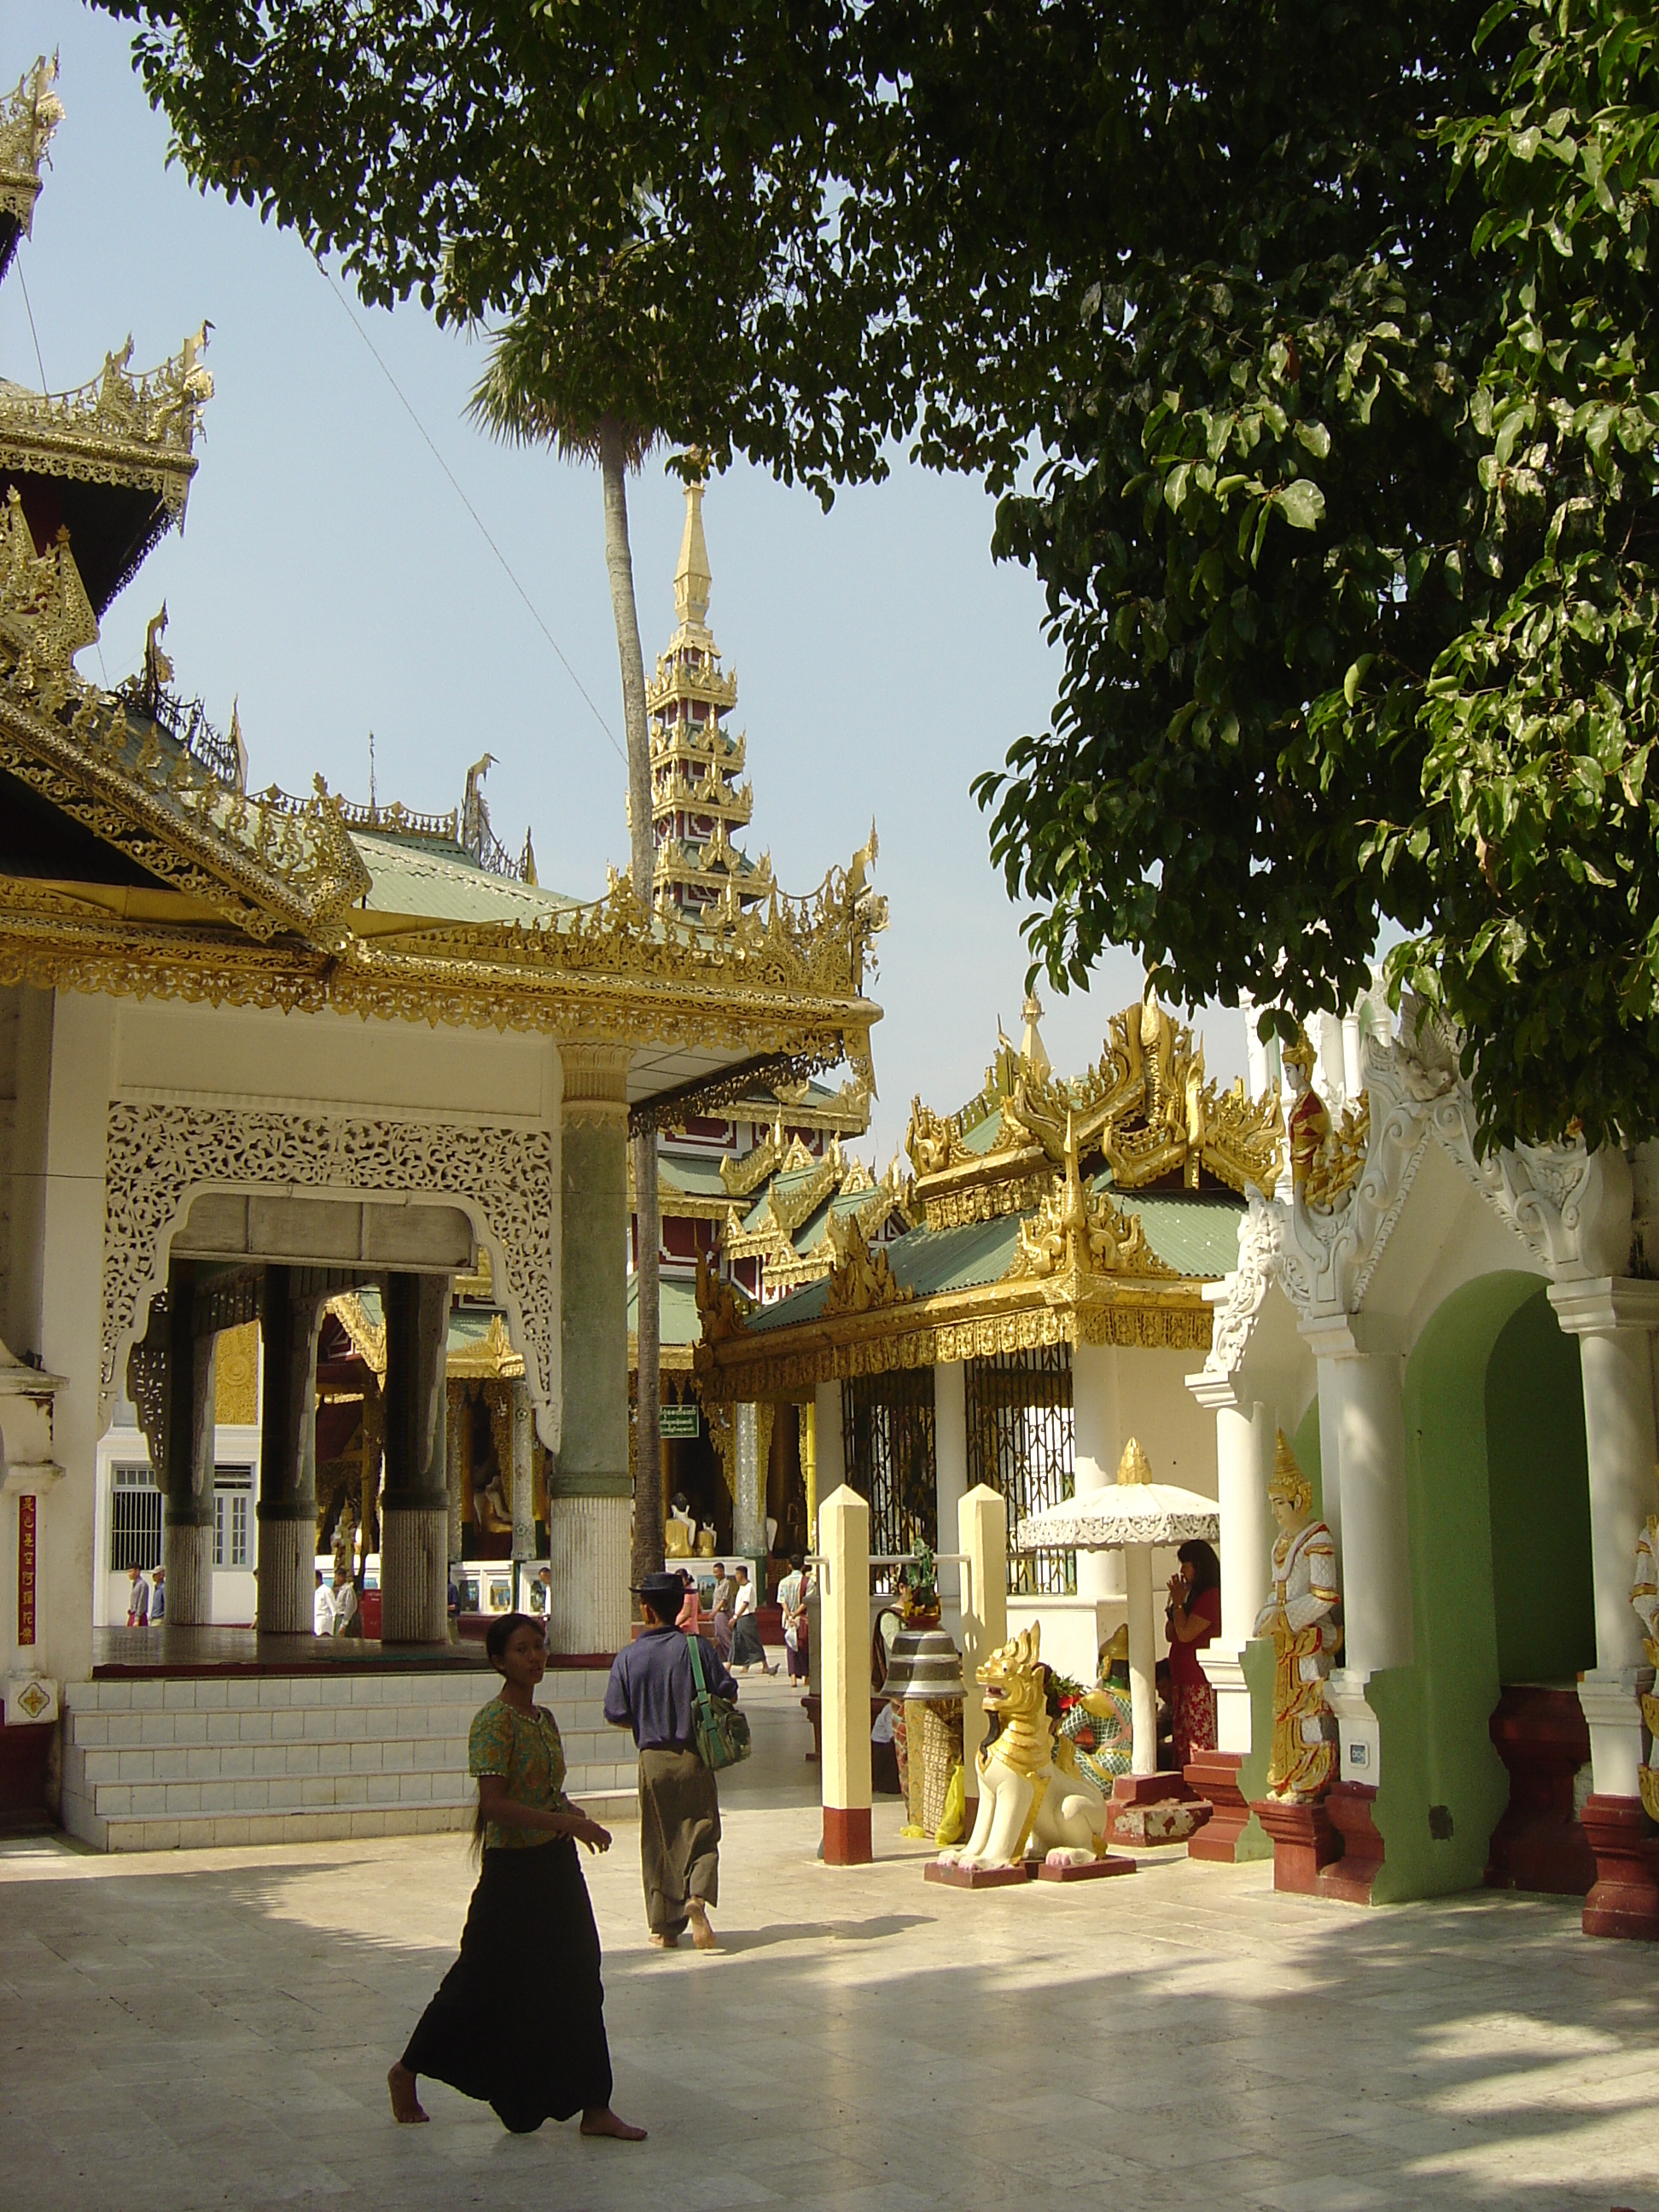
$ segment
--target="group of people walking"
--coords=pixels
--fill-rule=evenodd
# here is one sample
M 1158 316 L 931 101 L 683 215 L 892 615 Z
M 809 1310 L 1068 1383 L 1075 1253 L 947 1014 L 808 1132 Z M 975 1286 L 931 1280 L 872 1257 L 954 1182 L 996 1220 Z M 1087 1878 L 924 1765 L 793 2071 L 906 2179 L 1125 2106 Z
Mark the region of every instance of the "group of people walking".
M 387 2078 L 394 2117 L 402 2123 L 425 2122 L 417 2082 L 425 2075 L 490 2104 L 507 2129 L 520 2134 L 580 2112 L 582 2134 L 636 2142 L 646 2133 L 614 2112 L 598 1932 L 577 1850 L 608 1850 L 611 1835 L 564 1794 L 566 1763 L 555 1717 L 534 1700 L 548 1661 L 543 1622 L 514 1612 L 491 1620 L 484 1645 L 502 1686 L 471 1724 L 468 1765 L 480 1791 L 474 1833 L 481 1865 L 456 1959 Z M 708 1913 L 718 1905 L 720 1812 L 715 1776 L 698 1749 L 698 1692 L 735 1701 L 738 1687 L 710 1638 L 680 1626 L 689 1593 L 678 1574 L 647 1575 L 638 1588 L 641 1630 L 613 1663 L 604 1704 L 607 1720 L 629 1729 L 637 1746 L 642 1881 L 652 1945 L 672 1950 L 688 1930 L 697 1949 L 718 1948 Z M 504 1989 L 532 1986 L 544 1996 L 529 2017 L 501 2002 Z

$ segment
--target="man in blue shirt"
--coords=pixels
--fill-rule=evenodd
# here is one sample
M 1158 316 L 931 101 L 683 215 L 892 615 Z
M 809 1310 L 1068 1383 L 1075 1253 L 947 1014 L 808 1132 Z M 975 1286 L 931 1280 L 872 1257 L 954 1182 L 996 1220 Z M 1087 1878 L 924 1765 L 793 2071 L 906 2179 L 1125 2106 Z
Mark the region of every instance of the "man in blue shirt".
M 699 1950 L 717 1948 L 707 1911 L 718 1902 L 720 1817 L 715 1777 L 696 1749 L 694 1719 L 695 1687 L 688 1639 L 674 1624 L 685 1593 L 678 1576 L 660 1572 L 645 1577 L 639 1590 L 645 1629 L 614 1661 L 604 1702 L 607 1721 L 631 1729 L 638 1749 L 642 1875 L 651 1942 L 659 1948 L 675 1948 L 687 1925 Z M 736 1698 L 738 1686 L 707 1639 L 696 1638 L 705 1686 L 714 1694 Z

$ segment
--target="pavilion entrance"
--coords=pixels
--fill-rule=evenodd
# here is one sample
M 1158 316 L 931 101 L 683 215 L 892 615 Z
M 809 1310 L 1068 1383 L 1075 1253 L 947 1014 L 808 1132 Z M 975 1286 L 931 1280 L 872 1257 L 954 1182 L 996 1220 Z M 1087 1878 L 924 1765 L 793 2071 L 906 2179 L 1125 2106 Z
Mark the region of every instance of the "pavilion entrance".
M 1595 1858 L 1576 1810 L 1587 1790 L 1590 1744 L 1577 1691 L 1577 1674 L 1596 1663 L 1587 1457 L 1577 1341 L 1562 1331 L 1538 1278 L 1516 1272 L 1486 1275 L 1459 1287 L 1431 1317 L 1407 1362 L 1403 1390 L 1414 1608 L 1414 1663 L 1372 1675 L 1366 1695 L 1382 1728 L 1383 1758 L 1374 1816 L 1387 1848 L 1376 1894 L 1427 1895 L 1480 1884 L 1584 1895 L 1595 1877 Z

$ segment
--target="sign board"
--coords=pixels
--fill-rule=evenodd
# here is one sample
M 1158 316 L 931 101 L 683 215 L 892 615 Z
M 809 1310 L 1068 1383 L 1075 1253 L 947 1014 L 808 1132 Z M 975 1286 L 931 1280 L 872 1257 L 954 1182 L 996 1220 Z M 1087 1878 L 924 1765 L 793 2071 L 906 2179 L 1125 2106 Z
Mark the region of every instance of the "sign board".
M 16 1641 L 19 1646 L 31 1646 L 36 1642 L 37 1501 L 35 1494 L 25 1492 L 18 1497 L 17 1608 Z
M 662 1406 L 659 1412 L 659 1437 L 665 1439 L 695 1438 L 700 1432 L 700 1407 L 695 1403 Z

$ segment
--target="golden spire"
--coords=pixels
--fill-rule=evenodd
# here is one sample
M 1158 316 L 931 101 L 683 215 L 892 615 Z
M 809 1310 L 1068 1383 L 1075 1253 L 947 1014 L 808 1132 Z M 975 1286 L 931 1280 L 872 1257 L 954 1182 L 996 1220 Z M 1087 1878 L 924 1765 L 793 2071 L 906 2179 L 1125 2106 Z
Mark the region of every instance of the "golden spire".
M 686 515 L 674 586 L 676 611 L 681 631 L 706 635 L 712 580 L 702 514 L 705 485 L 698 481 L 685 485 Z
M 1043 1014 L 1042 1005 L 1034 992 L 1025 997 L 1022 1010 L 1024 1025 L 1020 1050 L 1021 1058 L 1034 1075 L 1040 1079 L 1046 1078 L 1051 1072 L 1051 1063 L 1040 1034 L 1038 1024 Z

